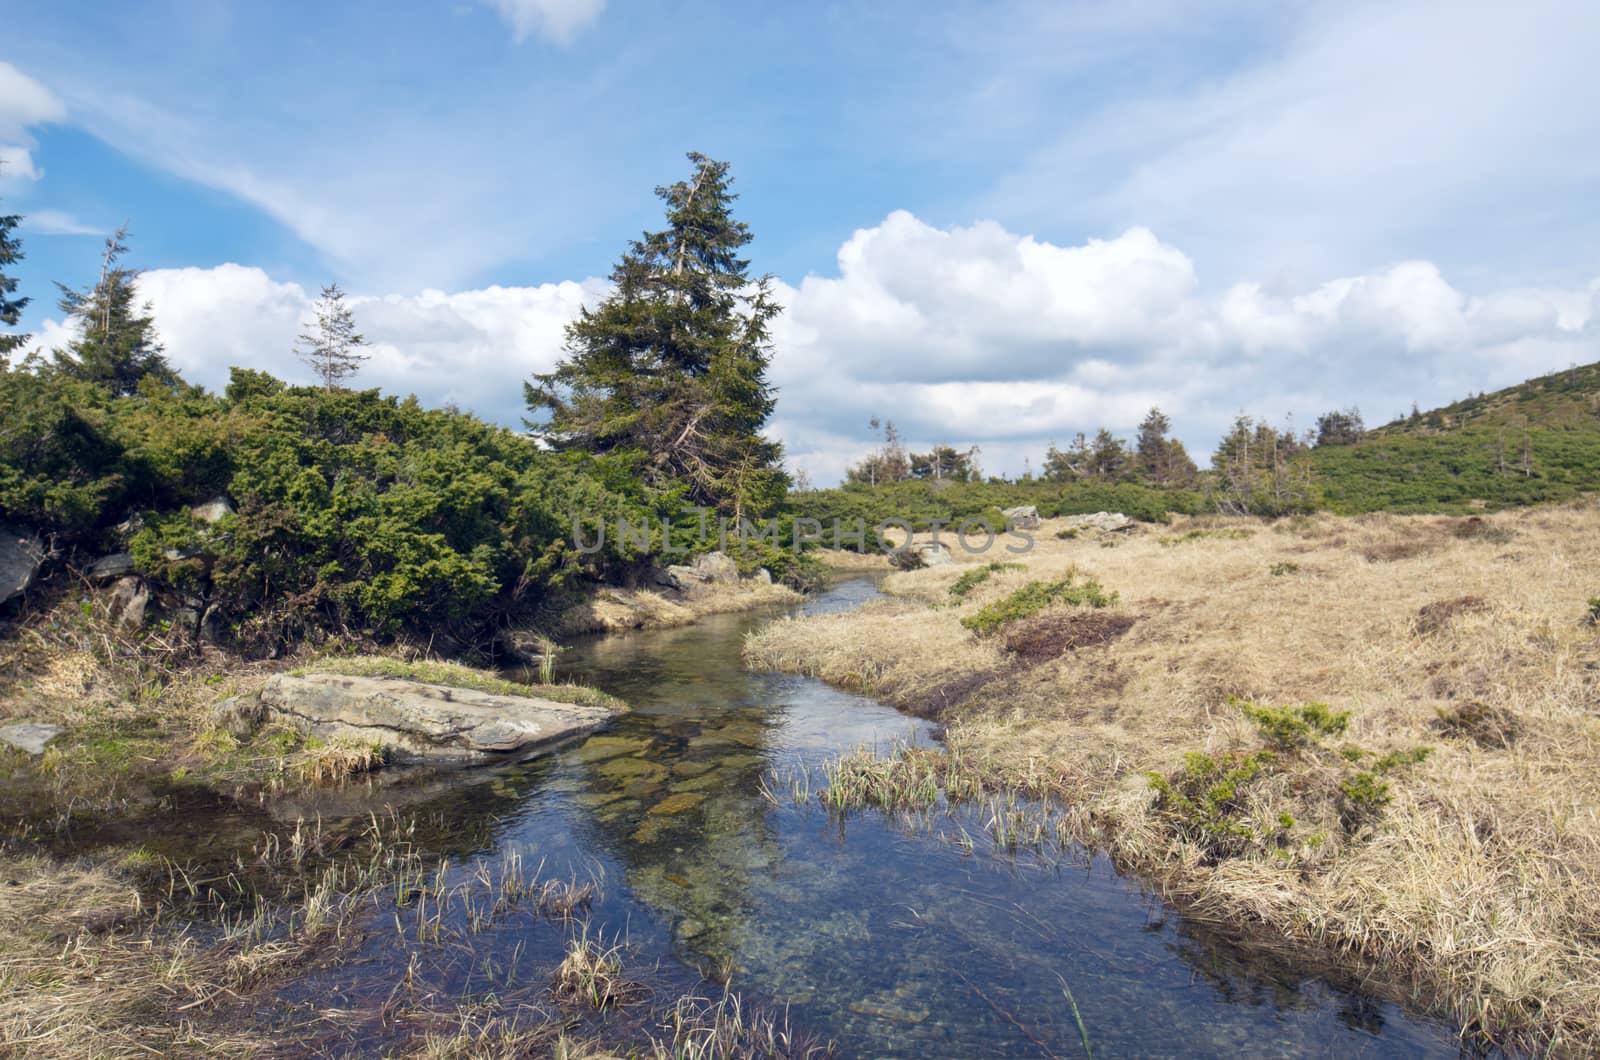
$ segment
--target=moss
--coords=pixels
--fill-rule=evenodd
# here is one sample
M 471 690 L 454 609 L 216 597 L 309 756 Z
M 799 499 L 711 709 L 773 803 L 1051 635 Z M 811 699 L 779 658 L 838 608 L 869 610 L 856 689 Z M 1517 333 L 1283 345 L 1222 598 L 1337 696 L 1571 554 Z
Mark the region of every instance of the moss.
M 1063 580 L 1052 582 L 1030 582 L 1001 600 L 990 604 L 961 620 L 963 626 L 981 635 L 990 634 L 1008 623 L 1034 614 L 1057 602 L 1101 608 L 1115 604 L 1118 598 L 1115 592 L 1108 592 L 1093 578 L 1079 582 L 1071 575 Z

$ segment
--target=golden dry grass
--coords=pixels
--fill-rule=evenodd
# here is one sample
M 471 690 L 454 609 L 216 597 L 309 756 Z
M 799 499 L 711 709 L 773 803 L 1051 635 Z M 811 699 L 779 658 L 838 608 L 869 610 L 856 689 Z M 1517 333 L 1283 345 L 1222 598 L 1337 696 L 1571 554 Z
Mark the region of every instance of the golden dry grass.
M 992 778 L 1052 793 L 1067 801 L 1082 829 L 1198 911 L 1369 960 L 1449 1007 L 1467 1032 L 1579 1054 L 1600 1048 L 1600 651 L 1600 628 L 1584 622 L 1588 598 L 1600 591 L 1600 513 L 1588 505 L 1489 515 L 1475 523 L 1438 517 L 1320 517 L 1269 524 L 1211 518 L 1113 536 L 1056 540 L 1047 521 L 1023 571 L 999 571 L 956 604 L 947 591 L 966 563 L 889 576 L 884 587 L 896 597 L 853 613 L 776 621 L 751 638 L 746 654 L 754 665 L 813 674 L 946 719 L 950 744 Z M 1380 755 L 1425 745 L 1435 749 L 1427 760 L 1389 777 L 1394 799 L 1375 825 L 1346 835 L 1327 800 L 1334 756 L 1295 756 L 1252 792 L 1245 817 L 1264 822 L 1291 810 L 1297 820 L 1280 850 L 1217 859 L 1183 837 L 1158 813 L 1146 770 L 1174 776 L 1190 751 L 1221 757 L 1262 748 L 1264 740 L 1228 697 L 1273 704 L 1322 701 L 1351 715 L 1344 741 Z M 1134 620 L 1122 637 L 1031 663 L 963 630 L 958 620 L 1031 580 L 1058 578 L 1074 568 L 1122 594 L 1116 612 Z M 1474 739 L 1485 715 L 1513 736 Z M 1443 723 L 1464 710 L 1468 723 Z

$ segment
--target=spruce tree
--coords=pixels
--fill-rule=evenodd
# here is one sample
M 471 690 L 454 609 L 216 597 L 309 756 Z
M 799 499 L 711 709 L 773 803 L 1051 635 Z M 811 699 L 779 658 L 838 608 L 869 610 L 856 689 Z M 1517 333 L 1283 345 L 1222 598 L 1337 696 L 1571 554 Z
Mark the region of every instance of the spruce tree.
M 18 215 L 0 215 L 0 325 L 13 328 L 19 323 L 22 312 L 31 300 L 26 297 L 13 297 L 18 285 L 18 279 L 7 273 L 9 269 L 24 258 L 20 242 L 13 233 L 21 220 Z M 0 357 L 4 357 L 22 346 L 29 336 L 16 334 L 0 334 Z M 4 368 L 4 362 L 0 362 L 0 368 Z
M 1194 482 L 1199 471 L 1180 440 L 1167 438 L 1171 420 L 1157 407 L 1152 408 L 1140 425 L 1136 445 L 1136 461 L 1138 474 L 1148 483 L 1159 486 L 1188 486 Z
M 770 357 L 769 323 L 782 309 L 773 301 L 769 276 L 753 280 L 741 251 L 752 238 L 747 226 L 730 215 L 735 196 L 728 165 L 691 152 L 691 179 L 655 189 L 666 208 L 666 227 L 632 242 L 612 272 L 613 293 L 595 309 L 586 309 L 566 330 L 566 355 L 552 372 L 534 376 L 524 389 L 530 410 L 548 417 L 528 425 L 555 449 L 586 451 L 621 460 L 636 470 L 647 486 L 740 517 L 768 513 L 782 498 L 788 480 L 781 468 L 781 446 L 761 435 L 776 402 L 765 376 Z
M 352 376 L 369 357 L 362 349 L 369 345 L 363 334 L 356 331 L 353 313 L 344 301 L 345 295 L 336 283 L 324 286 L 314 308 L 316 319 L 314 329 L 301 334 L 295 346 L 296 355 L 312 369 L 329 390 L 338 388 L 346 378 Z
M 127 249 L 125 225 L 107 238 L 99 280 L 91 287 L 79 292 L 58 283 L 61 294 L 58 307 L 79 325 L 79 336 L 64 350 L 55 351 L 56 364 L 68 375 L 104 386 L 119 396 L 136 393 L 142 380 L 149 378 L 168 386 L 178 379 L 166 360 L 156 332 L 149 304 L 135 305 L 138 270 L 123 267 L 118 263 Z

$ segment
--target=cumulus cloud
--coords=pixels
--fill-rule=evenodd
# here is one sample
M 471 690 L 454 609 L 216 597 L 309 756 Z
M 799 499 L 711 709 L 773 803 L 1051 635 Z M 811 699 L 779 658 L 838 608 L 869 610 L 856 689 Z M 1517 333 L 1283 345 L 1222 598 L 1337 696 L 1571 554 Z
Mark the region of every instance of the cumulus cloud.
M 772 429 L 787 445 L 792 465 L 830 484 L 871 445 L 870 417 L 892 418 L 911 445 L 979 445 L 988 470 L 1017 474 L 1029 459 L 1036 469 L 1047 445 L 1102 425 L 1127 435 L 1151 405 L 1160 404 L 1196 455 L 1203 458 L 1239 411 L 1279 420 L 1291 413 L 1302 428 L 1328 409 L 1358 404 L 1372 423 L 1402 414 L 1414 400 L 1427 407 L 1600 356 L 1600 281 L 1568 288 L 1506 288 L 1473 294 L 1455 285 L 1432 263 L 1412 260 L 1291 290 L 1250 280 L 1213 293 L 1197 288 L 1191 258 L 1144 228 L 1064 247 L 988 223 L 940 229 L 899 211 L 855 233 L 839 248 L 837 273 L 778 286 L 786 312 L 775 322 L 772 379 L 781 394 Z M 350 298 L 359 325 L 374 345 L 356 384 L 415 394 L 430 404 L 452 403 L 513 427 L 524 415 L 520 382 L 560 358 L 565 323 L 606 294 L 603 280 Z M 141 278 L 174 365 L 190 380 L 220 389 L 232 364 L 260 368 L 294 381 L 312 381 L 291 350 L 317 292 L 232 263 L 208 269 L 153 270 Z M 41 328 L 40 344 L 59 343 L 60 325 Z
M 32 156 L 34 142 L 27 132 L 28 127 L 66 119 L 66 110 L 62 103 L 45 87 L 10 64 L 0 60 L 0 180 L 35 181 L 43 174 L 35 166 Z
M 487 0 L 487 2 L 511 28 L 515 42 L 520 43 L 532 34 L 559 44 L 568 44 L 584 29 L 597 20 L 605 7 L 606 0 Z
M 360 328 L 373 347 L 353 385 L 382 387 L 387 392 L 416 393 L 431 404 L 452 403 L 499 422 L 515 426 L 523 413 L 521 381 L 533 372 L 548 370 L 560 356 L 564 326 L 588 300 L 597 300 L 604 288 L 599 280 L 522 287 L 494 287 L 451 294 L 429 290 L 416 295 L 351 296 L 348 300 Z M 312 319 L 311 306 L 317 295 L 295 283 L 275 281 L 259 268 L 228 264 L 216 267 L 154 270 L 141 275 L 140 291 L 151 302 L 169 358 L 185 378 L 216 390 L 226 386 L 230 366 L 253 367 L 296 382 L 312 383 L 311 373 L 292 352 L 297 337 Z

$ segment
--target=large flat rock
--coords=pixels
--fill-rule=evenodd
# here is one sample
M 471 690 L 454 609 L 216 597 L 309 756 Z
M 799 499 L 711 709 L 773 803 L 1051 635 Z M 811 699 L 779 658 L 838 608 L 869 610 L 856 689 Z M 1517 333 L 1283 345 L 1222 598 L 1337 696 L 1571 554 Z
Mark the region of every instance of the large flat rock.
M 603 707 L 573 705 L 537 697 L 505 695 L 399 679 L 322 674 L 293 675 L 279 674 L 270 679 L 259 694 L 262 706 L 316 737 L 380 743 L 403 757 L 438 764 L 472 764 L 531 757 L 605 726 L 615 715 Z

